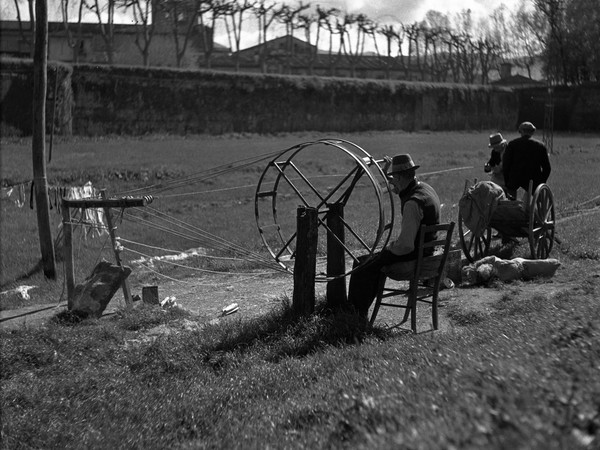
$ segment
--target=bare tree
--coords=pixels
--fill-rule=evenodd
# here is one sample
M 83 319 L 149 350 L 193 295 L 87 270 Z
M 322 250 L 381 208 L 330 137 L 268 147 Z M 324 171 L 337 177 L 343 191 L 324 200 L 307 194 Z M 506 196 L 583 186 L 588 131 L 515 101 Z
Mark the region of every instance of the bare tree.
M 530 78 L 532 77 L 532 67 L 541 56 L 543 51 L 546 33 L 542 30 L 546 27 L 541 14 L 533 14 L 526 10 L 525 5 L 521 4 L 517 11 L 515 11 L 512 17 L 512 39 L 514 47 Z
M 328 35 L 328 54 L 329 72 L 331 76 L 335 75 L 336 67 L 341 55 L 340 51 L 338 50 L 337 54 L 334 54 L 334 37 L 337 32 L 336 23 L 337 18 L 340 14 L 340 10 L 335 8 L 324 9 L 317 5 L 318 24 L 319 28 L 323 29 Z
M 386 78 L 391 79 L 391 71 L 398 67 L 402 69 L 405 63 L 402 47 L 404 36 L 404 30 L 401 23 L 397 28 L 394 25 L 389 24 L 380 26 L 377 32 L 385 38 L 386 48 L 385 56 L 379 58 L 381 64 L 384 68 L 386 74 Z
M 29 48 L 29 52 L 31 57 L 33 57 L 34 47 L 33 43 L 35 39 L 35 21 L 34 0 L 26 0 L 28 12 L 29 20 L 27 23 L 27 28 L 25 25 L 21 15 L 21 11 L 20 0 L 14 0 L 14 2 L 20 34 L 23 41 Z
M 365 31 L 368 20 L 364 14 L 355 15 L 351 14 L 345 14 L 343 18 L 337 21 L 337 27 L 340 39 L 340 47 L 346 58 L 349 63 L 352 77 L 356 77 L 356 67 L 362 58 L 364 52 L 364 48 L 366 35 Z
M 181 67 L 187 50 L 194 33 L 197 23 L 200 6 L 200 0 L 165 0 L 157 4 L 168 19 L 170 24 L 170 29 L 173 39 L 175 50 L 176 63 L 177 67 Z
M 499 44 L 487 38 L 479 38 L 474 45 L 477 51 L 479 66 L 481 73 L 481 84 L 489 84 L 489 73 L 492 68 L 500 57 L 500 52 L 501 48 Z
M 279 18 L 282 10 L 285 6 L 278 7 L 275 2 L 268 0 L 260 0 L 253 6 L 252 11 L 257 19 L 259 35 L 258 33 L 259 57 L 259 63 L 262 73 L 267 73 L 267 67 L 268 49 L 266 43 L 268 39 L 267 32 L 277 18 Z
M 205 67 L 209 69 L 212 67 L 212 55 L 214 51 L 214 33 L 218 20 L 226 16 L 228 9 L 228 4 L 227 0 L 204 0 L 200 6 L 199 17 L 200 27 L 202 35 L 202 41 Z
M 318 23 L 319 19 L 315 12 L 310 14 L 300 14 L 298 17 L 299 28 L 304 29 L 305 38 L 307 43 L 312 46 L 306 58 L 309 74 L 314 76 L 314 68 L 315 62 L 318 56 L 318 44 L 320 37 L 321 28 Z M 316 31 L 315 42 L 312 41 L 313 31 L 313 25 L 315 25 Z
M 289 74 L 291 71 L 291 62 L 295 56 L 294 41 L 294 30 L 301 28 L 301 24 L 299 17 L 302 12 L 311 6 L 308 4 L 304 4 L 300 1 L 296 8 L 287 5 L 283 5 L 278 16 L 278 20 L 282 22 L 285 27 L 287 46 L 286 52 L 287 70 Z
M 598 20 L 598 0 L 534 0 L 535 10 L 529 14 L 529 23 L 532 29 L 544 44 L 543 54 L 547 75 L 552 83 L 579 83 L 587 81 L 597 81 L 600 77 L 600 20 Z M 543 20 L 539 21 L 540 15 Z
M 545 50 L 546 56 L 547 74 L 552 78 L 558 81 L 566 82 L 568 79 L 568 64 L 566 56 L 566 37 L 565 20 L 566 0 L 534 0 L 535 6 L 545 17 L 549 26 L 549 34 L 546 43 Z
M 77 20 L 74 32 L 69 18 L 69 11 L 71 7 L 68 0 L 60 0 L 61 16 L 67 40 L 67 43 L 72 50 L 72 58 L 75 63 L 79 62 L 81 56 L 85 56 L 86 49 L 84 41 L 82 39 L 82 23 L 84 4 L 84 0 L 78 0 L 77 9 Z
M 437 81 L 446 81 L 449 70 L 449 55 L 444 49 L 445 45 L 449 38 L 450 32 L 450 21 L 447 15 L 435 10 L 429 10 L 425 16 L 425 22 L 428 28 L 428 42 L 431 46 L 432 61 L 430 70 L 432 74 L 433 79 Z
M 566 6 L 565 17 L 565 26 L 567 30 L 567 53 L 569 60 L 569 81 L 574 83 L 591 82 L 600 82 L 600 22 L 599 5 L 597 0 L 570 0 Z
M 155 31 L 155 23 L 152 19 L 152 0 L 125 0 L 123 6 L 126 9 L 132 8 L 135 26 L 135 44 L 142 56 L 143 64 L 147 68 L 150 63 L 150 47 Z
M 416 22 L 409 25 L 404 25 L 403 29 L 408 42 L 407 57 L 407 63 L 405 67 L 405 75 L 406 79 L 411 80 L 412 78 L 411 72 L 413 67 L 416 67 L 419 71 L 421 63 L 420 60 L 419 44 L 418 39 L 419 41 L 420 27 Z M 413 63 L 412 55 L 414 50 L 416 54 L 416 59 Z
M 242 0 L 236 1 L 234 0 L 228 3 L 223 16 L 225 23 L 229 42 L 232 49 L 235 49 L 234 53 L 235 71 L 239 72 L 239 54 L 241 43 L 242 29 L 246 13 L 253 8 L 256 3 L 254 0 Z
M 114 62 L 114 21 L 117 4 L 117 0 L 106 0 L 106 2 L 102 2 L 99 0 L 82 0 L 86 8 L 92 12 L 96 17 L 100 33 L 104 43 L 104 51 L 106 62 L 112 65 Z

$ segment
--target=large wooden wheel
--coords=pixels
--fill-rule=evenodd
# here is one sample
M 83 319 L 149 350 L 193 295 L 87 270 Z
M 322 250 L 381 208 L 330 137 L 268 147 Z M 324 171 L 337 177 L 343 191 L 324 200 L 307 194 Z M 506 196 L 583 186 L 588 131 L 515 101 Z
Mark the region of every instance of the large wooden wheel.
M 546 184 L 541 184 L 536 189 L 530 204 L 529 231 L 528 236 L 532 259 L 544 259 L 548 257 L 553 247 L 555 231 L 555 213 L 553 197 L 551 190 Z
M 487 227 L 483 229 L 478 233 L 475 233 L 466 226 L 459 209 L 458 223 L 461 246 L 464 254 L 468 260 L 472 263 L 488 255 L 490 248 L 492 232 L 491 227 Z
M 300 144 L 283 151 L 270 161 L 260 177 L 255 194 L 255 212 L 258 229 L 264 244 L 276 261 L 287 270 L 292 272 L 296 245 L 296 213 L 299 206 L 316 208 L 318 213 L 317 256 L 322 259 L 328 256 L 327 242 L 336 241 L 347 263 L 344 273 L 333 275 L 321 272 L 317 274 L 316 281 L 328 281 L 348 275 L 358 266 L 358 255 L 372 255 L 387 245 L 393 226 L 394 213 L 392 192 L 383 169 L 378 165 L 384 161 L 378 161 L 357 145 L 341 139 L 323 139 L 317 141 Z M 324 159 L 336 161 L 333 167 L 324 163 Z

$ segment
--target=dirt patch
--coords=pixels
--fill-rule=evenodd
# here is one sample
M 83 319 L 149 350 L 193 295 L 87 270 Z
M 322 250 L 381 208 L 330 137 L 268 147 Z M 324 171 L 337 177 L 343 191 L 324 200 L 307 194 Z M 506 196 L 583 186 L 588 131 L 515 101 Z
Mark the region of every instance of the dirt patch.
M 207 274 L 195 279 L 187 279 L 183 281 L 157 280 L 144 285 L 154 284 L 158 286 L 160 300 L 173 296 L 177 305 L 189 311 L 192 319 L 200 323 L 212 321 L 254 318 L 265 314 L 279 306 L 286 297 L 291 300 L 293 293 L 293 276 L 286 274 L 263 275 L 257 273 L 238 275 L 223 275 Z M 576 288 L 587 280 L 600 285 L 600 262 L 577 260 L 563 264 L 552 279 L 526 282 L 500 283 L 496 282 L 489 287 L 458 287 L 441 291 L 440 296 L 440 331 L 454 328 L 447 314 L 449 307 L 458 308 L 464 313 L 490 314 L 494 310 L 493 305 L 502 299 L 505 295 L 523 297 L 536 295 L 551 296 Z M 48 319 L 66 308 L 66 303 L 58 305 L 40 305 L 16 310 L 0 311 L 0 329 L 6 330 L 43 325 Z M 391 325 L 397 323 L 401 310 L 390 308 L 382 308 L 377 319 L 377 323 Z M 418 330 L 431 330 L 431 315 L 426 305 L 418 309 Z M 106 317 L 125 304 L 120 290 L 111 301 L 105 313 Z M 223 316 L 222 309 L 233 303 L 238 303 L 238 311 L 230 316 Z M 141 296 L 142 285 L 132 283 L 131 288 L 132 294 Z M 316 283 L 316 294 L 325 294 L 326 283 Z

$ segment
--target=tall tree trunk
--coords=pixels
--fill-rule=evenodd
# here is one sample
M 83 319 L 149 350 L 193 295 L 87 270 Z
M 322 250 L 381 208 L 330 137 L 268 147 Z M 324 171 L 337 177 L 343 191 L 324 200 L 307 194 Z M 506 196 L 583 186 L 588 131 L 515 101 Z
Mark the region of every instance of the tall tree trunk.
M 32 159 L 36 209 L 43 270 L 46 277 L 52 279 L 56 279 L 55 256 L 50 222 L 45 155 L 45 130 L 46 124 L 45 117 L 46 107 L 48 39 L 47 6 L 47 0 L 36 0 L 36 11 L 34 57 L 33 115 Z

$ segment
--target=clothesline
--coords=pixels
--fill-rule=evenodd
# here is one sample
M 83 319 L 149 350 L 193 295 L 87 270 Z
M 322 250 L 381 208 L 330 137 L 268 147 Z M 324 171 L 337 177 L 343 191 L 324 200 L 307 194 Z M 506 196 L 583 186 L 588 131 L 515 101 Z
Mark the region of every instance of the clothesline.
M 48 192 L 50 210 L 55 208 L 60 215 L 61 209 L 61 200 L 64 198 L 70 199 L 91 198 L 99 198 L 100 194 L 99 190 L 91 185 L 93 184 L 89 181 L 81 186 L 70 186 L 48 185 Z M 0 188 L 0 199 L 12 201 L 20 208 L 26 204 L 28 195 L 30 208 L 34 210 L 34 181 L 31 180 Z

